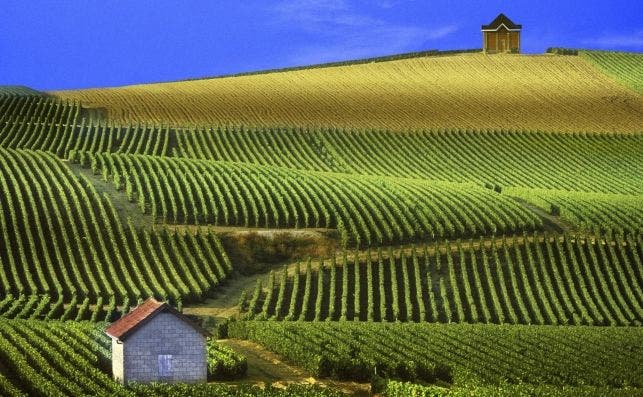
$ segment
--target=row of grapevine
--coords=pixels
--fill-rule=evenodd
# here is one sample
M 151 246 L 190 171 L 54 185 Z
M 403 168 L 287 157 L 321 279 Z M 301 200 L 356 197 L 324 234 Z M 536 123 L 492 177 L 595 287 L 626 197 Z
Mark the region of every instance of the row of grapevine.
M 643 62 L 643 55 L 638 53 L 614 52 L 610 51 L 580 51 L 579 55 L 591 63 L 639 93 L 643 93 L 643 74 L 641 71 L 641 65 Z
M 59 154 L 63 154 L 75 130 L 80 111 L 80 105 L 76 102 L 63 101 L 42 96 L 29 95 L 25 96 L 10 95 L 8 96 L 0 96 L 0 147 L 9 148 L 45 149 Z
M 75 323 L 47 322 L 27 320 L 0 320 L 0 373 L 10 384 L 4 385 L 0 381 L 0 395 L 60 396 L 65 395 L 124 396 L 133 394 L 112 380 L 108 374 L 100 369 L 108 359 L 108 351 L 104 346 L 106 336 L 101 336 L 97 329 L 87 323 Z M 9 386 L 12 390 L 18 394 L 11 393 Z
M 480 397 L 527 396 L 568 397 L 630 397 L 639 396 L 642 391 L 638 388 L 617 388 L 590 386 L 563 387 L 551 385 L 517 384 L 487 385 L 467 385 L 459 387 L 448 387 L 391 380 L 382 380 L 383 396 L 390 397 L 469 397 L 473 396 Z
M 232 349 L 219 343 L 214 340 L 208 340 L 206 345 L 207 353 L 208 379 L 229 380 L 239 378 L 244 376 L 247 370 L 248 366 L 246 357 L 236 352 Z
M 315 375 L 354 379 L 368 379 L 374 372 L 381 376 L 417 380 L 453 382 L 457 388 L 462 385 L 504 385 L 511 388 L 511 383 L 563 385 L 585 385 L 641 388 L 643 375 L 638 364 L 642 337 L 640 328 L 544 327 L 413 324 L 296 323 L 264 322 L 237 322 L 230 325 L 232 336 L 252 339 L 261 343 L 290 361 L 305 367 Z M 86 323 L 45 322 L 28 320 L 0 320 L 0 394 L 10 396 L 41 395 L 189 395 L 200 390 L 218 395 L 264 395 L 258 390 L 230 389 L 215 385 L 201 386 L 182 385 L 178 388 L 169 385 L 139 386 L 132 389 L 123 388 L 111 379 L 106 370 L 109 364 L 109 340 L 99 328 Z M 291 394 L 280 394 L 266 389 L 266 395 L 324 395 L 322 391 L 292 390 Z
M 42 93 L 26 86 L 18 85 L 0 85 L 0 98 L 7 96 L 33 96 L 42 95 Z
M 641 145 L 641 134 L 561 134 L 521 131 L 487 130 L 483 131 L 461 130 L 442 130 L 401 133 L 397 132 L 366 130 L 267 128 L 220 127 L 181 129 L 137 123 L 120 124 L 80 119 L 81 105 L 40 96 L 5 96 L 0 99 L 0 147 L 49 150 L 60 156 L 69 157 L 71 151 L 136 153 L 155 155 L 173 155 L 174 139 L 178 141 L 178 154 L 190 157 L 271 165 L 289 168 L 417 178 L 457 182 L 489 183 L 493 185 L 635 194 L 642 191 L 637 176 L 643 171 L 638 163 L 637 147 Z M 565 162 L 555 161 L 565 157 Z
M 133 396 L 194 395 L 193 393 L 207 392 L 212 393 L 203 395 L 232 396 L 262 395 L 269 396 L 295 396 L 308 395 L 306 388 L 290 388 L 281 392 L 268 390 L 264 393 L 259 389 L 247 387 L 230 387 L 226 385 L 214 385 L 210 386 L 186 385 L 175 387 L 168 385 L 138 385 L 133 388 L 125 388 L 113 380 L 109 373 L 110 363 L 110 340 L 102 331 L 102 327 L 97 327 L 88 323 L 63 322 L 47 322 L 27 320 L 0 320 L 0 396 L 63 396 L 67 395 L 118 396 Z M 208 344 L 208 366 L 212 375 L 218 378 L 244 375 L 247 364 L 245 358 L 225 347 L 211 340 Z M 322 395 L 335 396 L 339 394 L 311 389 L 309 395 Z
M 175 130 L 166 125 L 149 125 L 145 123 L 128 123 L 122 125 L 83 117 L 86 111 L 77 102 L 71 103 L 43 96 L 29 95 L 0 95 L 0 147 L 20 149 L 45 150 L 66 158 L 71 151 L 135 153 L 154 155 L 171 155 Z
M 120 125 L 112 123 L 91 120 L 87 121 L 83 120 L 78 126 L 76 131 L 63 152 L 56 152 L 61 156 L 67 158 L 73 151 L 97 152 L 135 153 L 160 156 L 171 155 L 171 140 L 176 131 L 165 125 L 159 126 L 142 123 L 130 123 L 126 125 Z
M 60 100 L 45 96 L 32 94 L 20 95 L 13 95 L 4 93 L 0 93 L 0 123 L 4 124 L 18 121 L 26 123 L 30 123 L 34 126 L 44 122 L 55 124 L 66 122 L 72 116 L 71 120 L 75 120 L 80 110 L 78 102 L 72 102 L 65 100 Z
M 70 299 L 65 300 L 62 294 L 55 298 L 50 295 L 24 295 L 14 296 L 8 293 L 0 301 L 0 318 L 9 319 L 54 320 L 67 320 L 80 321 L 84 320 L 94 322 L 105 321 L 110 322 L 115 320 L 130 309 L 128 302 L 117 302 L 114 296 L 107 299 L 99 296 L 94 302 L 88 297 L 81 299 L 76 295 L 72 295 Z
M 236 163 L 194 160 L 136 155 L 103 154 L 92 155 L 92 169 L 113 180 L 146 212 L 167 222 L 211 223 L 216 225 L 254 227 L 321 227 L 338 229 L 342 242 L 367 246 L 445 237 L 484 235 L 532 230 L 541 226 L 540 219 L 513 201 L 491 191 L 468 184 L 432 183 L 415 180 L 393 179 L 330 173 L 320 173 Z M 84 157 L 85 153 L 76 153 L 75 162 Z
M 643 388 L 643 370 L 640 365 L 640 353 L 643 348 L 643 327 L 562 327 L 455 324 L 395 324 L 340 322 L 324 322 L 316 323 L 294 322 L 241 321 L 230 324 L 229 331 L 231 337 L 254 340 L 295 364 L 303 367 L 316 376 L 355 380 L 369 379 L 374 375 L 408 380 L 439 381 L 460 385 L 522 383 L 561 385 L 569 386 L 584 385 Z
M 624 170 L 618 166 L 638 166 L 637 152 L 625 145 L 640 142 L 640 136 L 626 135 L 605 136 L 588 134 L 578 135 L 520 131 L 497 131 L 443 130 L 423 132 L 396 133 L 376 131 L 350 132 L 337 129 L 317 132 L 319 140 L 338 157 L 339 161 L 347 166 L 347 172 L 369 173 L 452 181 L 468 181 L 482 184 L 490 183 L 502 186 L 515 186 L 570 189 L 575 190 L 621 192 L 632 192 L 633 187 L 626 183 L 636 180 L 634 171 L 616 178 L 614 172 Z M 588 170 L 588 177 L 579 179 L 578 168 Z M 567 160 L 563 163 L 555 160 L 562 157 Z
M 489 183 L 504 186 L 636 194 L 642 191 L 639 178 L 641 171 L 639 147 L 642 135 L 562 134 L 524 131 L 484 130 L 442 130 L 405 133 L 373 130 L 359 131 L 336 129 L 321 129 L 317 130 L 284 128 L 249 129 L 228 127 L 206 129 L 184 130 L 177 134 L 179 153 L 184 156 L 215 160 L 261 164 L 300 169 L 415 178 L 459 182 Z
M 283 275 L 277 284 L 272 276 L 266 290 L 256 289 L 252 295 L 253 303 L 245 317 L 259 319 L 319 321 L 328 320 L 427 322 L 455 323 L 460 322 L 473 323 L 579 325 L 641 325 L 643 321 L 643 274 L 641 264 L 641 239 L 617 237 L 616 241 L 565 236 L 543 237 L 535 235 L 519 238 L 462 243 L 407 248 L 395 251 L 373 253 L 369 251 L 350 260 L 344 255 L 339 266 L 322 262 L 314 270 L 309 264 L 305 274 Z M 285 302 L 290 302 L 290 310 L 286 312 Z M 312 297 L 316 297 L 315 304 L 311 304 Z
M 165 230 L 136 229 L 133 224 L 122 221 L 107 196 L 100 196 L 92 184 L 83 179 L 79 179 L 58 159 L 48 153 L 19 150 L 0 150 L 0 247 L 0 295 L 24 296 L 34 300 L 36 295 L 49 295 L 54 302 L 61 297 L 66 304 L 74 297 L 81 303 L 87 299 L 94 303 L 100 298 L 108 302 L 113 296 L 121 306 L 127 298 L 133 302 L 152 296 L 176 302 L 206 297 L 231 271 L 231 265 L 217 237 L 208 232 L 182 234 Z
M 340 397 L 342 393 L 307 385 L 293 385 L 283 389 L 269 387 L 263 388 L 247 385 L 229 385 L 220 383 L 200 384 L 177 384 L 159 383 L 150 385 L 140 384 L 125 388 L 113 380 L 111 374 L 110 349 L 111 341 L 103 332 L 103 327 L 84 322 L 48 322 L 28 320 L 8 320 L 0 319 L 0 395 L 10 397 L 43 396 L 174 396 L 245 396 L 286 397 L 317 396 Z M 244 357 L 214 341 L 208 341 L 208 372 L 217 378 L 228 378 L 244 375 L 247 364 Z
M 597 230 L 601 233 L 611 232 L 620 233 L 630 233 L 634 235 L 643 233 L 643 195 L 625 195 L 533 189 L 510 188 L 505 192 L 509 195 L 519 197 L 545 209 L 554 215 L 562 217 L 566 221 L 585 231 L 593 231 Z
M 278 128 L 252 129 L 237 127 L 220 126 L 216 127 L 193 129 L 185 129 L 177 131 L 178 153 L 183 156 L 193 158 L 271 165 L 289 168 L 313 170 L 342 172 L 343 170 L 333 163 L 333 156 L 322 147 L 315 145 L 314 137 L 306 129 Z

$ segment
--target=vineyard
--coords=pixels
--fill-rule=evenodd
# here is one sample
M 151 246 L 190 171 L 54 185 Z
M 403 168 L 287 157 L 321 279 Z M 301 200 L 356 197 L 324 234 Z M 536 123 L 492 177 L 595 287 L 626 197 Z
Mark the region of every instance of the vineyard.
M 580 397 L 635 396 L 638 390 L 633 388 L 616 389 L 607 387 L 587 386 L 572 387 L 568 386 L 536 385 L 523 383 L 519 384 L 504 384 L 497 386 L 486 385 L 476 386 L 452 387 L 448 388 L 439 386 L 418 384 L 417 383 L 389 380 L 384 383 L 382 388 L 383 394 L 388 397 L 405 397 L 409 396 L 420 397 L 464 397 L 479 396 L 490 397 L 513 396 L 537 396 L 560 397 Z
M 225 346 L 217 344 L 216 341 L 209 341 L 207 345 L 207 353 L 208 379 L 233 379 L 243 377 L 247 369 L 247 361 L 245 357 L 237 353 L 233 350 Z
M 0 97 L 0 108 L 6 108 L 6 117 L 0 112 L 0 147 L 19 149 L 45 150 L 66 159 L 82 153 L 119 153 L 182 157 L 209 160 L 248 163 L 303 170 L 422 179 L 507 187 L 519 187 L 535 189 L 557 189 L 618 194 L 640 194 L 643 189 L 639 176 L 643 171 L 640 161 L 641 134 L 607 134 L 592 133 L 572 134 L 517 130 L 443 129 L 415 132 L 396 132 L 376 130 L 317 129 L 299 128 L 255 128 L 233 127 L 184 128 L 129 122 L 123 125 L 99 120 L 77 120 L 83 108 L 36 96 L 8 96 Z M 45 120 L 41 122 L 30 121 L 35 118 Z M 558 158 L 566 158 L 564 163 L 558 162 Z
M 534 229 L 540 226 L 541 220 L 514 202 L 489 190 L 469 184 L 433 183 L 418 180 L 304 172 L 283 168 L 256 166 L 248 164 L 163 158 L 148 156 L 103 154 L 94 156 L 73 152 L 71 161 L 79 161 L 125 190 L 130 200 L 135 201 L 141 210 L 166 222 L 197 223 L 251 227 L 320 227 L 337 229 L 343 243 L 367 246 L 435 238 L 519 232 Z
M 641 235 L 637 240 L 619 238 L 615 241 L 550 237 L 531 236 L 519 243 L 517 239 L 492 240 L 489 250 L 482 243 L 474 246 L 473 242 L 452 246 L 447 242 L 444 255 L 435 247 L 413 247 L 409 250 L 369 253 L 364 261 L 348 261 L 345 254 L 338 262 L 336 258 L 314 270 L 308 263 L 304 273 L 299 265 L 292 276 L 286 270 L 270 274 L 266 288 L 257 288 L 248 294 L 248 302 L 242 302 L 242 308 L 247 307 L 246 318 L 279 320 L 328 321 L 346 320 L 388 322 L 394 321 L 411 322 L 472 323 L 574 325 L 640 325 L 643 321 L 643 277 L 641 261 Z
M 0 149 L 0 191 L 3 199 L 0 220 L 1 233 L 0 242 L 3 248 L 0 252 L 0 286 L 3 294 L 2 317 L 41 317 L 84 318 L 89 304 L 97 308 L 106 307 L 107 314 L 113 312 L 116 305 L 126 307 L 150 295 L 176 302 L 205 297 L 224 279 L 232 267 L 216 236 L 212 234 L 191 234 L 183 235 L 165 230 L 139 230 L 131 222 L 123 223 L 111 203 L 105 196 L 101 196 L 87 180 L 79 180 L 60 159 L 44 152 Z M 66 310 L 63 305 L 71 302 Z M 81 306 L 76 312 L 76 304 Z
M 436 180 L 532 188 L 575 190 L 593 192 L 640 194 L 643 190 L 640 175 L 643 171 L 640 161 L 640 148 L 643 143 L 641 134 L 580 134 L 546 133 L 534 131 L 476 130 L 462 129 L 415 132 L 396 132 L 373 130 L 362 131 L 338 129 L 319 130 L 278 128 L 272 129 L 223 128 L 184 131 L 179 134 L 178 152 L 185 157 L 251 163 L 301 169 Z M 556 161 L 564 157 L 564 162 Z
M 51 152 L 65 159 L 71 151 L 138 153 L 153 155 L 169 155 L 170 136 L 174 136 L 175 131 L 167 126 L 154 126 L 141 123 L 121 125 L 92 118 L 87 109 L 83 108 L 76 102 L 72 103 L 37 95 L 9 95 L 0 92 L 0 147 L 7 148 L 41 150 Z
M 628 53 L 600 51 L 580 51 L 581 56 L 600 68 L 603 71 L 621 81 L 639 93 L 643 93 L 643 72 L 640 67 L 643 57 L 641 53 Z
M 562 218 L 586 231 L 598 231 L 602 233 L 613 231 L 635 235 L 643 234 L 643 197 L 639 195 L 625 195 L 536 189 L 508 188 L 506 193 L 513 196 L 520 197 Z
M 79 101 L 91 107 L 105 108 L 109 119 L 121 123 L 132 121 L 161 123 L 168 121 L 178 126 L 213 124 L 218 125 L 344 127 L 360 129 L 380 128 L 398 131 L 431 128 L 517 129 L 574 132 L 641 132 L 640 112 L 643 105 L 641 96 L 622 86 L 581 57 L 538 55 L 493 57 L 482 54 L 458 54 L 453 56 L 423 57 L 386 62 L 261 74 L 246 76 L 110 88 L 51 92 L 58 98 Z M 631 107 L 609 100 L 615 97 L 627 101 Z
M 7 148 L 44 149 L 58 154 L 62 154 L 72 138 L 74 127 L 77 121 L 80 108 L 77 102 L 62 101 L 31 94 L 27 95 L 12 95 L 0 93 L 0 147 Z
M 643 115 L 641 54 L 561 49 L 545 55 L 505 55 L 420 53 L 384 59 L 208 79 L 113 88 L 44 93 L 20 86 L 0 87 L 0 396 L 123 395 L 127 396 L 336 396 L 377 388 L 384 396 L 532 396 L 635 396 L 643 392 L 643 344 Z M 207 385 L 164 384 L 120 386 L 111 376 L 111 342 L 102 330 L 149 297 L 168 302 L 230 345 L 207 341 Z
M 66 395 L 132 395 L 128 391 L 114 381 L 103 370 L 108 363 L 110 341 L 98 328 L 85 323 L 69 322 L 65 323 L 17 320 L 0 321 L 0 355 L 3 367 L 12 375 L 12 379 L 0 378 L 0 394 L 8 396 L 45 395 L 57 396 Z
M 235 323 L 231 329 L 232 336 L 258 341 L 317 375 L 351 379 L 368 378 L 377 367 L 377 373 L 384 377 L 433 382 L 440 380 L 455 384 L 498 384 L 504 382 L 560 385 L 629 386 L 640 387 L 643 381 L 643 373 L 639 364 L 642 337 L 640 328 L 570 327 L 543 327 L 455 324 L 448 325 L 432 324 L 390 324 L 342 322 L 335 323 L 275 322 L 244 321 Z
M 140 397 L 168 395 L 175 397 L 177 392 L 195 392 L 184 385 L 173 386 L 154 385 L 150 386 L 138 385 L 134 388 L 125 388 L 113 380 L 105 371 L 110 365 L 110 340 L 102 331 L 100 327 L 84 322 L 50 322 L 19 320 L 0 320 L 0 357 L 2 365 L 0 373 L 0 395 L 8 397 L 45 396 L 79 396 L 83 395 L 100 396 L 119 396 Z M 264 391 L 254 387 L 246 387 L 238 388 L 225 385 L 201 385 L 203 395 L 231 396 L 248 396 L 248 395 L 293 397 L 310 395 L 335 397 L 340 394 L 307 387 L 294 387 L 283 390 L 269 388 Z M 210 341 L 208 345 L 209 356 L 208 365 L 214 377 L 230 375 L 226 371 L 239 371 L 228 363 L 233 359 L 238 367 L 242 362 L 226 348 Z M 12 378 L 6 377 L 7 372 Z

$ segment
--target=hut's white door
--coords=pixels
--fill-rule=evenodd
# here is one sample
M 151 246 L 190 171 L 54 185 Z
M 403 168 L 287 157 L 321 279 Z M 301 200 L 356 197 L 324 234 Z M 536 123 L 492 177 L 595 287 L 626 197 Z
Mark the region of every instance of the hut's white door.
M 159 380 L 172 379 L 172 355 L 158 355 L 158 376 Z

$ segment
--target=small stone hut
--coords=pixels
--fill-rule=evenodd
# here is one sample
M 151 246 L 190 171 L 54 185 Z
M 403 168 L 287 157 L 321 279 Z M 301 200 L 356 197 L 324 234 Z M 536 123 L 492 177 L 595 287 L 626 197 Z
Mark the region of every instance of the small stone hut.
M 483 41 L 483 48 L 485 53 L 508 53 L 506 52 L 516 53 L 520 53 L 520 37 L 522 26 L 514 23 L 508 17 L 501 13 L 488 25 L 482 25 Z
M 106 328 L 105 333 L 112 338 L 112 367 L 114 379 L 124 384 L 131 382 L 183 382 L 190 383 L 205 382 L 207 378 L 207 364 L 206 337 L 211 335 L 168 304 L 150 298 Z

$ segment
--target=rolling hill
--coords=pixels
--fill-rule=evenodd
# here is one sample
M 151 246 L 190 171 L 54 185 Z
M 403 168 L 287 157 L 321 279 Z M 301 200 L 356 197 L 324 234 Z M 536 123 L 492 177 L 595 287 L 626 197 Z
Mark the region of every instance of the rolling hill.
M 476 395 L 636 396 L 643 392 L 643 374 L 639 365 L 643 344 L 643 54 L 565 50 L 573 55 L 428 54 L 226 77 L 122 87 L 44 93 L 18 86 L 0 87 L 0 395 L 320 395 L 341 395 L 331 389 L 295 385 L 284 390 L 220 384 L 122 387 L 111 379 L 109 342 L 101 329 L 149 297 L 165 300 L 248 354 L 248 365 L 266 382 L 288 383 L 269 369 L 275 354 L 301 370 L 300 378 L 368 390 L 367 379 L 382 377 L 390 396 L 424 393 L 441 396 Z M 212 366 L 231 365 L 229 361 L 214 354 Z
M 134 121 L 179 125 L 212 124 L 255 126 L 296 126 L 402 130 L 449 128 L 533 130 L 567 132 L 641 132 L 643 128 L 643 98 L 640 91 L 629 89 L 593 65 L 611 65 L 612 57 L 590 61 L 580 56 L 532 55 L 489 55 L 468 53 L 445 56 L 430 56 L 384 62 L 309 69 L 232 77 L 98 89 L 51 92 L 56 97 L 81 101 L 85 106 L 105 108 L 109 119 L 122 124 Z M 625 71 L 632 71 L 635 88 L 640 86 L 639 56 L 627 61 Z

